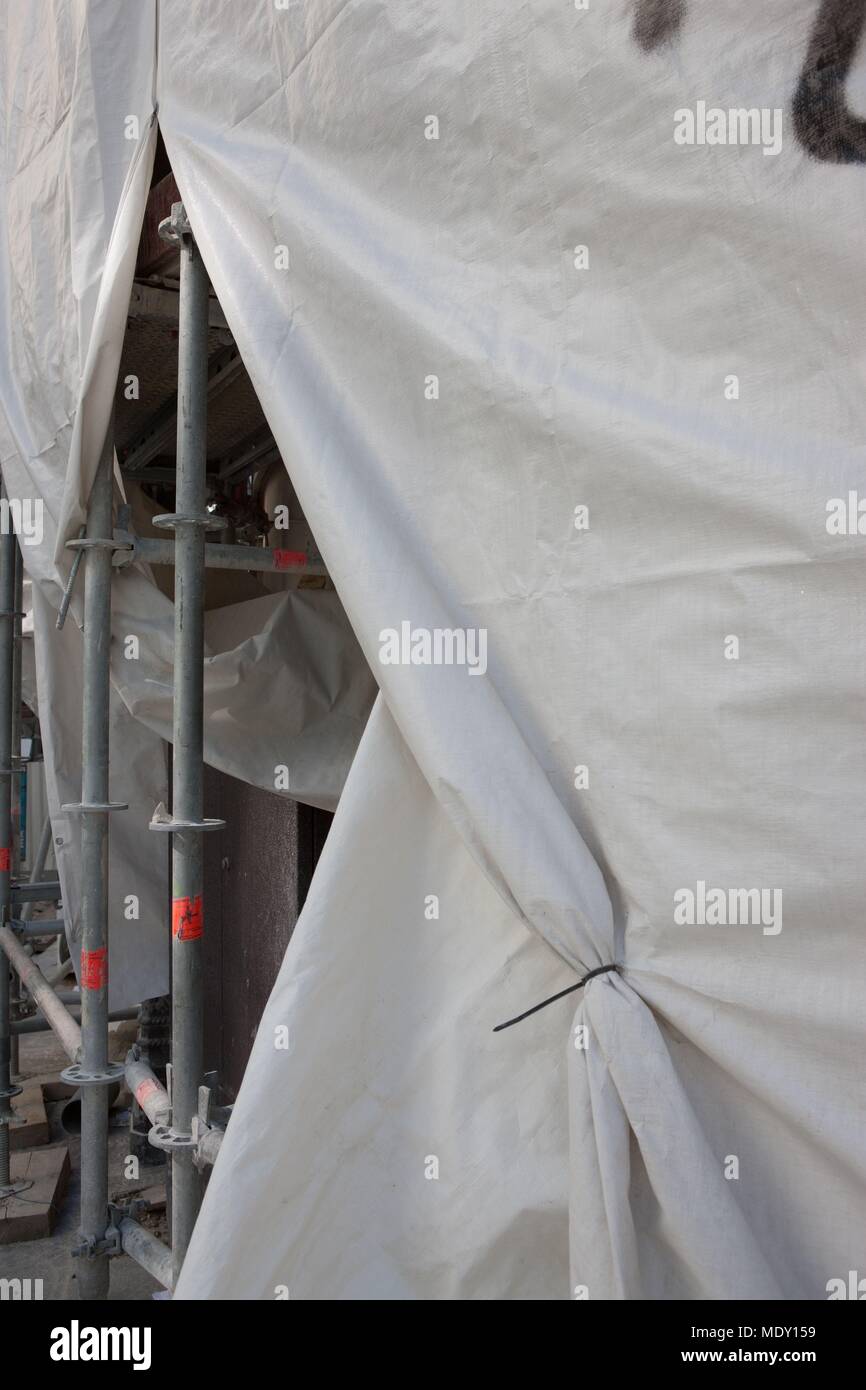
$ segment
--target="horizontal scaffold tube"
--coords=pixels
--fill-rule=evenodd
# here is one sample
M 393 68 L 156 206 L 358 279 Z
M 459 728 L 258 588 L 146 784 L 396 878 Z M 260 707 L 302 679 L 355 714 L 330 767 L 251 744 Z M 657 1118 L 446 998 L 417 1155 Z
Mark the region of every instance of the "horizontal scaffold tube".
M 138 1224 L 134 1219 L 126 1217 L 121 1221 L 119 1227 L 123 1251 L 167 1289 L 172 1290 L 172 1254 L 170 1248 Z
M 11 1022 L 11 1030 L 14 1035 L 36 1033 L 48 1031 L 51 1026 L 44 1017 L 36 1016 Z M 109 1023 L 137 1019 L 139 1011 L 136 1006 L 109 1012 L 108 1018 Z M 71 1019 L 76 1023 L 80 1023 L 80 1006 L 73 1006 L 69 1011 Z
M 81 1044 L 81 1031 L 80 1027 L 43 976 L 31 957 L 26 954 L 9 927 L 2 926 L 0 930 L 0 946 L 25 987 L 48 1022 L 71 1061 L 79 1061 Z
M 149 1065 L 137 1057 L 133 1049 L 126 1057 L 125 1074 L 127 1086 L 153 1125 L 169 1124 L 171 1115 L 171 1103 L 167 1090 L 160 1082 Z
M 23 917 L 12 921 L 12 927 L 19 939 L 25 940 L 44 937 L 61 936 L 65 931 L 65 920 L 61 918 L 28 920 Z
M 224 1130 L 217 1128 L 209 1128 L 204 1134 L 199 1137 L 197 1148 L 197 1158 L 200 1165 L 214 1165 L 218 1156 L 224 1136 Z
M 56 902 L 61 900 L 62 894 L 61 888 L 58 880 L 48 880 L 39 882 L 17 883 L 11 887 L 11 902 L 16 903 L 41 902 Z
M 327 576 L 326 566 L 319 561 L 309 561 L 303 552 L 236 544 L 209 543 L 204 548 L 204 567 L 254 572 L 296 573 L 319 577 Z M 175 560 L 174 543 L 169 539 L 136 536 L 131 539 L 132 551 L 116 551 L 115 566 L 122 566 L 134 560 L 149 564 L 174 566 Z M 121 531 L 117 539 L 125 537 Z

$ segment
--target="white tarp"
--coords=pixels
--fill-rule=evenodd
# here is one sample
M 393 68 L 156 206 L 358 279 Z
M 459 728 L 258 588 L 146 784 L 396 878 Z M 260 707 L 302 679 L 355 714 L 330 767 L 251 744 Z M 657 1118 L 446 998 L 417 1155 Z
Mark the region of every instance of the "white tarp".
M 51 625 L 110 402 L 154 140 L 153 105 L 211 277 L 358 641 L 383 689 L 348 779 L 311 894 L 265 1016 L 176 1296 L 180 1298 L 534 1298 L 816 1298 L 862 1263 L 866 1151 L 861 1059 L 864 1034 L 862 640 L 866 602 L 857 509 L 863 453 L 864 229 L 866 68 L 832 49 L 861 22 L 854 0 L 589 4 L 523 3 L 170 0 L 145 0 L 40 0 L 0 15 L 3 197 L 0 201 L 0 457 L 11 494 L 45 499 L 45 542 L 23 552 L 34 585 L 40 709 L 54 713 L 52 808 L 77 781 L 78 682 Z M 325 767 L 322 804 L 333 804 L 373 689 L 339 608 L 278 595 L 209 615 L 208 757 L 252 781 L 287 760 L 307 794 Z M 113 663 L 144 804 L 162 782 L 158 736 L 167 732 L 172 610 L 143 571 L 117 576 L 113 631 L 143 636 L 141 665 Z M 165 987 L 159 910 L 112 948 L 141 954 L 134 991 Z M 426 666 L 424 642 L 443 631 L 484 632 L 486 663 Z M 613 960 L 621 967 L 501 1034 L 493 1026 Z M 381 633 L 414 631 L 416 664 L 381 664 Z M 791 102 L 810 63 L 813 101 L 796 133 Z M 75 854 L 60 850 L 61 876 L 74 902 Z M 832 498 L 855 519 L 827 531 Z M 150 901 L 161 900 L 164 879 L 151 859 Z
M 26 570 L 43 602 L 34 601 L 39 695 L 45 726 L 46 779 L 70 941 L 77 954 L 80 890 L 79 827 L 60 805 L 80 801 L 81 649 L 82 590 L 79 579 L 67 628 L 56 634 L 54 621 L 72 556 L 64 546 L 78 532 L 111 411 L 140 233 L 155 149 L 154 82 L 156 7 L 150 0 L 41 0 L 0 11 L 0 461 L 10 498 L 43 504 L 41 540 L 22 545 Z M 375 694 L 375 684 L 333 592 L 268 594 L 207 615 L 205 758 L 229 774 L 275 791 L 278 768 L 288 768 L 288 795 L 331 809 L 335 804 Z M 167 799 L 163 739 L 171 737 L 173 608 L 144 569 L 135 565 L 117 574 L 113 588 L 112 794 L 131 808 L 113 817 L 111 829 L 111 1003 L 115 1008 L 168 989 L 165 837 L 144 834 L 155 805 Z M 140 640 L 137 660 L 125 659 L 129 634 Z M 128 916 L 128 896 L 139 896 L 138 918 Z
M 807 153 L 789 119 L 818 7 L 814 0 L 659 3 L 633 5 L 386 0 L 380 3 L 166 0 L 160 5 L 159 112 L 167 149 L 210 274 L 350 620 L 382 688 L 251 1058 L 176 1296 L 247 1299 L 446 1298 L 816 1298 L 862 1262 L 866 1166 L 862 1065 L 865 1016 L 863 826 L 864 540 L 827 532 L 827 501 L 855 490 L 863 477 L 866 167 Z M 485 630 L 488 667 L 380 663 L 380 633 L 409 624 L 422 643 L 438 629 Z M 758 144 L 706 142 L 706 107 L 767 109 Z M 610 961 L 621 967 L 508 1031 L 493 1026 Z M 845 99 L 864 110 L 866 68 L 854 66 Z
M 17 502 L 42 503 L 41 537 L 34 531 L 21 546 L 26 572 L 33 582 L 34 638 L 49 807 L 73 958 L 80 947 L 80 822 L 60 806 L 81 801 L 81 590 L 62 634 L 55 631 L 56 611 L 72 555 L 65 551 L 60 571 L 53 559 L 68 461 L 88 415 L 79 408 L 87 379 L 105 383 L 104 325 L 114 277 L 131 276 L 140 221 L 156 135 L 152 120 L 154 32 L 153 5 L 95 6 L 73 2 L 4 6 L 0 15 L 0 460 L 8 495 Z M 116 763 L 111 792 L 131 808 L 113 818 L 109 869 L 112 945 L 110 1003 L 119 1008 L 167 989 L 167 849 L 141 833 L 156 799 L 165 798 L 166 762 L 160 739 L 130 717 L 118 695 L 111 694 L 111 724 L 114 748 L 126 773 L 120 788 Z M 113 307 L 114 332 L 123 331 L 126 299 Z M 139 139 L 125 139 L 127 116 L 139 119 Z

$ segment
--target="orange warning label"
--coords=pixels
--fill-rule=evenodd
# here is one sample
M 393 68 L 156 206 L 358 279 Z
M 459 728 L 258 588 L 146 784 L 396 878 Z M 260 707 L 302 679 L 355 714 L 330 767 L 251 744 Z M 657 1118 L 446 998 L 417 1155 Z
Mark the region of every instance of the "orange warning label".
M 307 563 L 307 557 L 304 552 L 300 552 L 282 549 L 275 549 L 273 553 L 274 555 L 274 568 L 277 570 L 284 570 L 296 566 L 305 566 Z
M 172 924 L 172 936 L 183 941 L 197 939 L 203 935 L 203 922 L 202 901 L 201 894 L 193 898 L 184 897 L 173 900 Z
M 101 990 L 106 984 L 108 971 L 107 948 L 102 947 L 92 951 L 82 950 L 80 962 L 80 985 L 82 989 L 93 990 Z
M 0 872 L 9 872 L 10 868 L 11 852 L 10 847 L 0 848 Z
M 158 1092 L 160 1088 L 157 1082 L 151 1078 L 145 1078 L 135 1090 L 135 1096 L 140 1106 L 143 1107 L 148 1097 L 155 1092 Z

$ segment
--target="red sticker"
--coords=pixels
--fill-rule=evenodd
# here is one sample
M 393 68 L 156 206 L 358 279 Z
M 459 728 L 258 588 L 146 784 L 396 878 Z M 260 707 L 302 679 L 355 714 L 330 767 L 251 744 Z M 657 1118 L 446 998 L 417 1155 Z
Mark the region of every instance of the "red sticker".
M 107 948 L 103 947 L 92 951 L 82 950 L 80 964 L 80 984 L 82 989 L 97 991 L 103 988 L 107 982 L 108 970 Z
M 135 1091 L 135 1097 L 141 1107 L 143 1108 L 148 1097 L 155 1092 L 160 1090 L 159 1084 L 153 1078 L 147 1078 L 139 1084 Z
M 274 561 L 274 568 L 277 570 L 284 570 L 299 566 L 304 567 L 307 563 L 307 557 L 304 552 L 300 552 L 282 549 L 276 549 L 273 551 Z
M 203 935 L 203 922 L 202 899 L 200 894 L 193 898 L 184 897 L 173 900 L 172 933 L 175 938 L 184 941 L 197 939 Z
M 9 847 L 0 848 L 0 872 L 9 872 L 10 868 L 11 851 Z

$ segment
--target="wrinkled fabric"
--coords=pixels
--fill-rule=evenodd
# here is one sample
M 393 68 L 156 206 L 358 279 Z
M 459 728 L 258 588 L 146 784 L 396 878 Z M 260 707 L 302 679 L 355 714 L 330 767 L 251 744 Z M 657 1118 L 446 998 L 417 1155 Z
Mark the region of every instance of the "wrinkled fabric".
M 5 8 L 0 16 L 0 162 L 0 460 L 8 496 L 42 503 L 42 536 L 21 545 L 24 566 L 33 586 L 34 647 L 48 799 L 69 944 L 74 963 L 80 953 L 80 819 L 61 808 L 81 801 L 82 640 L 83 586 L 79 580 L 70 617 L 61 633 L 55 630 L 56 613 L 72 557 L 57 540 L 69 459 L 76 450 L 95 466 L 108 420 L 139 233 L 157 134 L 153 118 L 154 4 L 117 5 L 44 2 Z M 112 794 L 131 808 L 113 816 L 109 852 L 111 952 L 109 1006 L 120 1009 L 168 989 L 167 864 L 165 847 L 143 832 L 156 801 L 166 796 L 166 763 L 162 741 L 132 721 L 115 691 L 109 703 L 113 751 Z M 90 412 L 81 402 L 102 395 L 102 427 L 87 428 Z M 137 138 L 125 138 L 129 115 L 139 120 Z
M 166 901 L 168 896 L 168 837 L 148 834 L 146 828 L 167 777 L 166 747 L 135 719 L 114 689 L 109 698 L 109 737 L 112 756 L 109 779 L 109 798 L 128 807 L 112 814 L 109 843 L 108 906 L 110 937 L 109 1007 L 123 1009 L 168 990 Z M 82 927 L 81 839 L 82 817 L 66 808 L 81 801 L 81 764 L 80 753 L 83 671 L 83 645 L 77 627 L 68 622 L 60 633 L 54 627 L 56 616 L 37 584 L 33 589 L 36 692 L 55 691 L 52 703 L 38 702 L 54 853 L 63 892 L 63 912 L 71 957 L 78 976 Z
M 862 1258 L 866 1171 L 861 1055 L 866 1014 L 863 955 L 863 539 L 827 532 L 827 502 L 857 487 L 862 469 L 862 367 L 866 298 L 861 266 L 866 170 L 797 135 L 790 118 L 817 12 L 814 3 L 692 3 L 676 8 L 616 6 L 382 3 L 230 6 L 227 0 L 162 3 L 157 87 L 163 137 L 206 264 L 329 570 L 382 691 L 261 1027 L 175 1296 L 181 1299 L 818 1298 Z M 701 103 L 782 111 L 782 148 L 676 143 L 675 112 Z M 381 663 L 381 633 L 411 628 L 486 630 L 488 668 Z M 677 921 L 678 895 L 699 886 L 782 895 L 783 916 L 728 924 Z M 494 1026 L 612 961 L 621 967 L 501 1034 Z M 853 109 L 866 98 L 862 63 L 845 89 Z
M 141 227 L 150 185 L 157 134 L 155 110 L 156 7 L 153 0 L 43 0 L 4 8 L 0 23 L 0 463 L 9 496 L 43 504 L 43 533 L 38 543 L 22 545 L 25 569 L 45 603 L 34 603 L 41 705 L 46 723 L 46 774 L 70 944 L 76 960 L 81 881 L 78 831 L 60 805 L 80 801 L 81 682 L 69 676 L 80 671 L 84 584 L 79 576 L 64 634 L 54 633 L 56 613 L 73 559 L 65 543 L 78 534 L 112 410 Z M 333 810 L 377 689 L 336 596 L 324 590 L 268 596 L 237 604 L 207 615 L 205 758 L 230 776 Z M 137 919 L 116 910 L 111 917 L 111 1003 L 117 1008 L 168 989 L 167 881 L 164 837 L 145 834 L 155 805 L 168 799 L 163 739 L 171 739 L 173 604 L 159 592 L 147 567 L 132 564 L 114 577 L 112 611 L 112 772 L 115 798 L 131 806 L 111 819 L 111 880 L 140 897 Z M 126 638 L 138 638 L 138 657 L 128 660 Z

